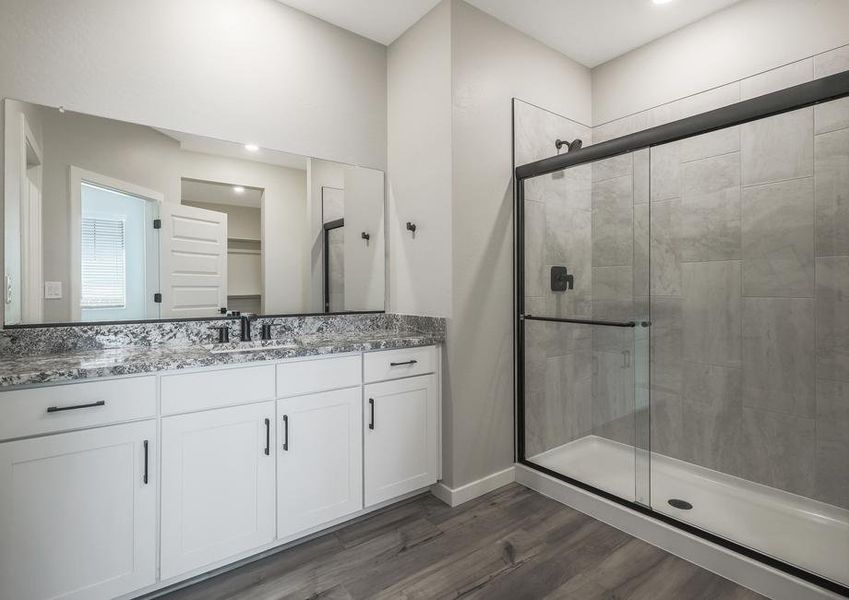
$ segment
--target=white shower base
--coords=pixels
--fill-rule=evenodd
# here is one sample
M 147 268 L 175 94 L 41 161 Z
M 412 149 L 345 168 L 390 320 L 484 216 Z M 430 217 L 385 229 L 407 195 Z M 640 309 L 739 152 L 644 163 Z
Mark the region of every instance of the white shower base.
M 803 497 L 651 452 L 650 462 L 646 451 L 596 436 L 588 436 L 529 458 L 530 462 L 632 501 L 637 495 L 639 479 L 645 480 L 649 471 L 651 507 L 657 511 L 845 585 L 849 585 L 849 511 Z M 672 498 L 682 499 L 694 505 L 691 510 L 675 509 L 666 502 Z M 643 484 L 641 497 L 650 491 Z M 636 473 L 637 463 L 643 472 Z

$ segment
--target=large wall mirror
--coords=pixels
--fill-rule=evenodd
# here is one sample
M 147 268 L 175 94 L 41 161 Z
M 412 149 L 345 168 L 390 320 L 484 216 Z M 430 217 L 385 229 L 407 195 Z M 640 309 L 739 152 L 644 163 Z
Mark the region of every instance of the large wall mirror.
M 235 311 L 269 315 L 384 310 L 385 293 L 384 172 L 262 148 L 134 124 L 8 99 L 4 103 L 4 285 L 5 325 L 214 317 Z

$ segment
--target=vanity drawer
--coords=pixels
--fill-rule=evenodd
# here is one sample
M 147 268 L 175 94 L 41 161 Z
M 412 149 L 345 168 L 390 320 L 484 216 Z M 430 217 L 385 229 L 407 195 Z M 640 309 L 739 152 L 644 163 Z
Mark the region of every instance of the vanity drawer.
M 364 355 L 364 379 L 366 383 L 424 374 L 435 372 L 436 366 L 436 350 L 434 346 L 418 347 L 368 353 Z
M 277 397 L 283 397 L 355 386 L 361 385 L 362 379 L 362 364 L 360 355 L 355 355 L 282 363 L 277 366 Z
M 0 440 L 103 425 L 152 417 L 156 415 L 156 378 L 151 376 L 98 381 L 9 391 L 0 393 Z
M 166 375 L 161 378 L 161 411 L 163 416 L 268 400 L 274 399 L 274 365 L 268 364 L 257 366 L 205 371 L 182 374 Z

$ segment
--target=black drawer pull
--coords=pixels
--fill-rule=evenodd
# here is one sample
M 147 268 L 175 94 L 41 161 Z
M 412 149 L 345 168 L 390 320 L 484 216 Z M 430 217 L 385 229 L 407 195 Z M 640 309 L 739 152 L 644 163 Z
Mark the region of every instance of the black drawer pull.
M 375 403 L 373 398 L 369 398 L 370 410 L 370 419 L 369 426 L 368 424 L 369 429 L 374 430 L 375 424 L 374 407 Z
M 264 451 L 264 455 L 270 455 L 270 419 L 266 418 L 264 422 L 266 430 L 266 445 Z
M 66 406 L 63 407 L 51 406 L 46 409 L 46 413 L 51 413 L 71 410 L 87 408 L 102 406 L 105 406 L 106 402 L 102 400 L 96 402 L 85 404 Z
M 144 462 L 143 483 L 148 485 L 149 479 L 148 473 L 149 469 L 149 443 L 148 439 L 143 441 L 144 455 Z
M 393 366 L 411 365 L 417 364 L 418 361 L 414 359 L 402 362 L 390 362 L 390 366 Z
M 289 448 L 289 435 L 288 416 L 283 414 L 284 435 L 283 450 L 288 452 Z

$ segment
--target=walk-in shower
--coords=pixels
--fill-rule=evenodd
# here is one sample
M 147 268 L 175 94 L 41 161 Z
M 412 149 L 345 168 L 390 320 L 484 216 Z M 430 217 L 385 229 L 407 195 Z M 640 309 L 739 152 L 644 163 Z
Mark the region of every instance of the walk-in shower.
M 516 303 L 517 461 L 846 595 L 849 590 L 849 71 L 641 132 L 517 166 L 516 171 Z

